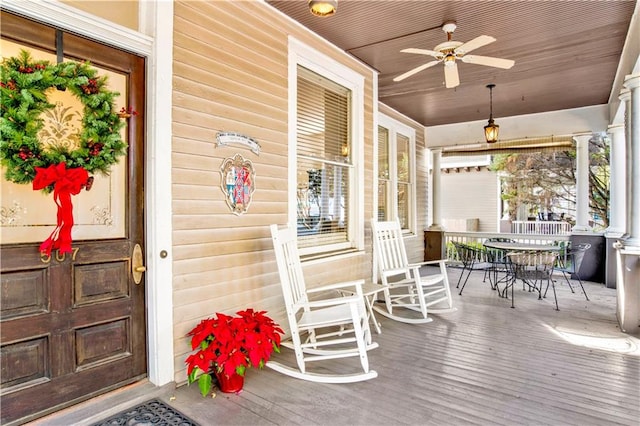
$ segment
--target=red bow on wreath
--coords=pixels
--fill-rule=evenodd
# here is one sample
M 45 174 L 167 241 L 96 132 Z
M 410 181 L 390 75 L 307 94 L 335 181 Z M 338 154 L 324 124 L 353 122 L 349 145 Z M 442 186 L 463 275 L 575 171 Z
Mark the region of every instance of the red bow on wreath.
M 40 252 L 45 254 L 50 255 L 52 249 L 57 249 L 62 253 L 72 253 L 71 243 L 72 241 L 71 234 L 71 230 L 74 223 L 73 218 L 73 206 L 71 200 L 71 195 L 77 195 L 87 184 L 89 176 L 87 171 L 82 167 L 66 169 L 66 164 L 63 162 L 56 165 L 52 165 L 46 168 L 36 167 L 36 175 L 33 181 L 33 190 L 39 190 L 54 184 L 53 198 L 58 207 L 57 214 L 57 226 L 51 234 L 40 246 Z

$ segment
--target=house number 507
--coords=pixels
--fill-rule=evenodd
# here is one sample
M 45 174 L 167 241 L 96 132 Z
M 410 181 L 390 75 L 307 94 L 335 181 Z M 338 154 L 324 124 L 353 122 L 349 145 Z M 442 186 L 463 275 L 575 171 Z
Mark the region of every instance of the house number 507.
M 55 258 L 58 262 L 62 262 L 64 261 L 66 257 L 66 253 L 61 253 L 58 249 L 55 253 Z M 46 255 L 42 254 L 40 258 L 42 262 L 47 264 L 51 262 L 52 258 L 51 254 Z M 75 262 L 79 248 L 73 248 L 72 251 L 71 256 L 71 260 Z

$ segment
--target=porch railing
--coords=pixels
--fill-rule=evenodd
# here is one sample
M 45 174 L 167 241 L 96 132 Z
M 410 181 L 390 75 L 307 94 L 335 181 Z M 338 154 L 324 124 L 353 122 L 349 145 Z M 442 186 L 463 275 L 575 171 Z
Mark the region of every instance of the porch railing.
M 525 234 L 548 234 L 553 235 L 566 234 L 570 234 L 573 226 L 569 223 L 564 221 L 512 221 L 511 228 L 512 233 Z
M 459 262 L 458 256 L 452 242 L 455 241 L 477 247 L 481 247 L 486 240 L 490 238 L 508 238 L 520 243 L 535 244 L 562 244 L 567 245 L 570 239 L 570 234 L 555 234 L 557 235 L 541 234 L 513 233 L 496 233 L 474 232 L 445 232 L 446 255 L 448 260 L 454 264 Z M 477 259 L 480 261 L 488 261 L 488 259 Z

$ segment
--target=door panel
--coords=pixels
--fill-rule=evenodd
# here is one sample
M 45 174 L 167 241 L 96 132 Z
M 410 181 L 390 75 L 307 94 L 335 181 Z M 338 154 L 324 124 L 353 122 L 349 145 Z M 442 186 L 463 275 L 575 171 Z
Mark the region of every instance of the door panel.
M 26 214 L 13 207 L 23 202 L 20 193 L 27 194 L 30 188 L 21 188 L 0 200 L 3 209 L 0 290 L 1 423 L 21 423 L 138 380 L 146 375 L 146 352 L 144 280 L 138 285 L 134 283 L 131 272 L 131 256 L 136 243 L 144 247 L 143 191 L 144 121 L 144 59 L 77 36 L 64 33 L 64 60 L 89 60 L 94 66 L 123 80 L 125 85 L 117 101 L 139 113 L 127 122 L 124 135 L 129 146 L 127 156 L 120 159 L 121 179 L 108 178 L 103 190 L 108 195 L 105 200 L 122 199 L 118 208 L 113 201 L 103 202 L 107 206 L 97 214 L 89 210 L 99 203 L 82 192 L 74 197 L 74 217 L 89 217 L 79 224 L 79 237 L 74 226 L 73 253 L 52 252 L 50 257 L 40 256 L 39 245 L 43 239 L 36 231 L 17 241 L 5 240 L 4 234 Z M 0 17 L 2 38 L 23 45 L 26 50 L 35 48 L 55 54 L 55 29 L 3 12 Z M 55 205 L 50 195 L 42 199 L 42 205 Z M 6 219 L 12 207 L 16 211 L 13 224 Z M 111 215 L 114 221 L 96 220 Z M 110 232 L 114 222 L 118 223 L 116 232 Z

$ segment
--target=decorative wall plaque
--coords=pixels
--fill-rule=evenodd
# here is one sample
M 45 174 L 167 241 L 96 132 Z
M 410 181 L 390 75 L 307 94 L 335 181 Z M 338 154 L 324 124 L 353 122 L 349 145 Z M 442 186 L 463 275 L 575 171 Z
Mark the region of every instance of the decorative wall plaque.
M 241 154 L 237 154 L 232 158 L 226 158 L 223 162 L 221 168 L 221 188 L 225 196 L 225 201 L 235 215 L 240 215 L 246 213 L 251 202 L 251 198 L 255 188 L 255 172 L 251 161 L 243 158 Z
M 216 135 L 217 146 L 226 146 L 231 144 L 244 146 L 251 150 L 254 154 L 259 155 L 261 147 L 259 143 L 253 138 L 238 133 L 230 132 L 218 132 Z

